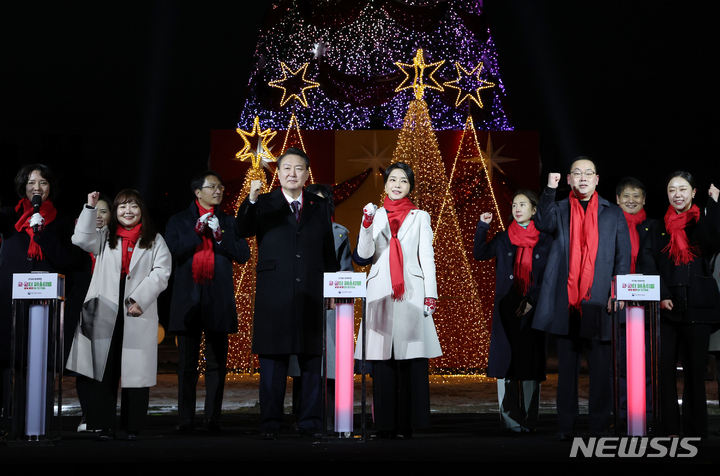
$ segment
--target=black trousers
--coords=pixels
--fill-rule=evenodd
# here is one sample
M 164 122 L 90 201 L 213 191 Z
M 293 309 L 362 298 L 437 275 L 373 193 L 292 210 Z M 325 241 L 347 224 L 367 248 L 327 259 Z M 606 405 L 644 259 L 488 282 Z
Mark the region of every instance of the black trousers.
M 181 420 L 193 420 L 195 416 L 196 404 L 196 389 L 199 376 L 198 361 L 203 333 L 201 316 L 196 316 L 186 332 L 177 332 L 179 361 L 178 370 L 178 413 Z M 208 422 L 218 422 L 220 417 L 227 371 L 228 339 L 228 334 L 223 332 L 216 332 L 205 330 L 205 382 L 206 392 L 204 412 L 204 419 Z
M 374 428 L 378 431 L 388 431 L 400 433 L 410 432 L 415 429 L 421 429 L 430 427 L 430 408 L 428 366 L 428 358 L 401 360 L 389 360 L 372 361 Z
M 259 391 L 261 415 L 261 430 L 278 429 L 283 426 L 284 416 L 284 403 L 290 354 L 260 354 L 259 358 L 260 368 L 260 382 Z M 297 417 L 298 417 L 297 425 L 299 430 L 322 430 L 322 408 L 321 375 L 322 355 L 297 354 L 300 369 L 301 391 Z
M 659 384 L 660 388 L 660 431 L 662 435 L 679 435 L 682 426 L 682 434 L 686 437 L 707 437 L 707 404 L 706 400 L 705 375 L 710 332 L 710 324 L 677 323 L 669 320 L 661 320 L 661 347 Z M 677 381 L 677 367 L 678 357 L 682 363 L 684 379 L 682 402 L 682 420 L 678 404 Z
M 558 368 L 557 409 L 559 433 L 574 433 L 579 414 L 578 397 L 578 382 L 582 356 L 585 352 L 588 365 L 589 375 L 589 416 L 590 428 L 593 433 L 604 433 L 608 428 L 612 406 L 612 349 L 610 341 L 601 341 L 596 338 L 580 338 L 580 314 L 573 313 L 571 317 L 570 334 L 563 336 L 557 335 Z
M 88 429 L 114 430 L 118 428 L 116 411 L 118 390 L 121 374 L 122 350 L 124 322 L 124 306 L 121 304 L 114 330 L 104 374 L 101 382 L 90 378 L 88 384 L 87 415 Z M 147 413 L 149 404 L 149 387 L 141 388 L 123 388 L 121 395 L 121 408 L 120 429 L 132 432 L 139 432 L 145 429 Z

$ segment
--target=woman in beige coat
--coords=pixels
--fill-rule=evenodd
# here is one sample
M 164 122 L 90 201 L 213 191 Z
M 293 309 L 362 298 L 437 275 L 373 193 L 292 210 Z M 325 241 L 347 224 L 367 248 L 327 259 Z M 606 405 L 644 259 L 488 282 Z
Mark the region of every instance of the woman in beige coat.
M 156 233 L 139 192 L 124 189 L 114 200 L 108 228 L 95 229 L 99 193 L 95 192 L 88 195 L 88 202 L 78 219 L 72 239 L 73 243 L 97 258 L 90 286 L 84 302 L 81 320 L 73 342 L 67 368 L 92 378 L 88 410 L 88 428 L 101 430 L 100 440 L 109 440 L 115 438 L 117 394 L 118 386 L 122 381 L 121 423 L 119 428 L 126 432 L 127 439 L 135 440 L 144 426 L 149 400 L 149 387 L 156 384 L 157 362 L 157 334 L 158 328 L 157 297 L 166 288 L 171 271 L 171 255 L 162 237 Z
M 414 429 L 428 428 L 430 410 L 428 372 L 428 359 L 442 355 L 432 316 L 437 297 L 434 256 L 432 245 L 433 236 L 428 213 L 416 208 L 407 197 L 414 187 L 414 173 L 406 163 L 397 162 L 386 169 L 384 178 L 387 197 L 379 210 L 371 203 L 365 207 L 356 254 L 362 260 L 371 260 L 372 264 L 367 283 L 367 314 L 363 325 L 367 325 L 367 359 L 373 363 L 373 390 L 374 424 L 378 437 L 394 438 L 399 435 L 409 439 Z M 362 340 L 360 336 L 354 357 L 361 358 Z

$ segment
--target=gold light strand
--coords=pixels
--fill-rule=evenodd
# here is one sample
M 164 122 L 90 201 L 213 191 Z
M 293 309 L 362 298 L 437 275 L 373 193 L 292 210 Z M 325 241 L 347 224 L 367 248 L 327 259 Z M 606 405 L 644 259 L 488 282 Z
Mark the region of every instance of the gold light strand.
M 487 364 L 487 350 L 489 343 L 489 333 L 485 325 L 485 308 L 475 285 L 465 248 L 462 234 L 441 155 L 425 101 L 421 99 L 415 99 L 410 103 L 391 163 L 404 161 L 413 169 L 416 179 L 416 186 L 411 198 L 416 205 L 430 214 L 433 228 L 437 283 L 440 297 L 434 318 L 443 351 L 443 356 L 433 360 L 434 372 L 475 373 L 483 371 Z M 492 304 L 487 309 L 492 310 Z

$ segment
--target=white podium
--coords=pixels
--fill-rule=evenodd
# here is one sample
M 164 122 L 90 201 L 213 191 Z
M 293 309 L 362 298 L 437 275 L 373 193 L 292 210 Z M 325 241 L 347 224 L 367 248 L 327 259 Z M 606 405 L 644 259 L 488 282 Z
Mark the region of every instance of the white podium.
M 624 369 L 626 375 L 627 409 L 627 436 L 645 436 L 647 427 L 646 383 L 647 379 L 646 368 L 646 347 L 649 347 L 651 387 L 652 395 L 652 418 L 654 422 L 652 428 L 656 431 L 659 412 L 659 396 L 658 385 L 660 337 L 659 316 L 660 286 L 658 275 L 616 275 L 614 288 L 616 300 L 625 302 L 625 323 L 620 322 L 621 311 L 613 312 L 613 339 L 614 415 L 616 436 L 619 431 L 620 395 L 620 377 Z M 622 342 L 621 329 L 624 323 L 625 331 L 625 369 L 621 368 L 620 350 Z M 648 333 L 651 339 L 645 338 Z
M 56 273 L 37 272 L 13 275 L 13 320 L 11 342 L 11 372 L 12 384 L 9 409 L 10 425 L 8 444 L 31 444 L 50 445 L 60 438 L 60 429 L 63 357 L 63 322 L 65 287 L 64 276 Z
M 350 272 L 324 273 L 324 298 L 335 298 L 336 317 L 335 334 L 335 405 L 334 412 L 335 418 L 334 431 L 339 434 L 341 438 L 351 437 L 353 432 L 354 394 L 354 298 L 363 298 L 363 318 L 365 310 L 366 284 L 366 274 Z M 365 439 L 365 373 L 362 377 L 361 439 Z M 324 347 L 324 368 L 327 368 L 327 351 Z M 323 427 L 326 428 L 326 412 L 324 412 Z M 327 388 L 327 372 L 325 372 L 325 388 Z M 327 335 L 322 341 L 327 343 Z

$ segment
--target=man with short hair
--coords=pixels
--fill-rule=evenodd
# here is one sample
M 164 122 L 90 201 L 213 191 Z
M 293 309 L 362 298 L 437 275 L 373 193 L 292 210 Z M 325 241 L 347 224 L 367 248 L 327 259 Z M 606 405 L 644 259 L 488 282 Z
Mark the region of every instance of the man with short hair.
M 593 435 L 607 435 L 611 405 L 611 319 L 607 311 L 613 275 L 629 273 L 631 249 L 628 228 L 621 209 L 599 196 L 595 190 L 599 180 L 594 162 L 587 157 L 581 156 L 574 161 L 566 180 L 571 189 L 570 197 L 555 203 L 556 192 L 560 179 L 560 173 L 550 173 L 547 186 L 541 196 L 535 220 L 536 228 L 553 236 L 553 240 L 533 324 L 534 328 L 555 334 L 557 338 L 558 366 L 557 412 L 559 429 L 558 440 L 572 440 L 579 414 L 578 401 L 578 380 L 581 356 L 585 350 L 590 376 L 589 419 Z
M 326 200 L 302 190 L 309 176 L 309 159 L 305 152 L 296 148 L 289 148 L 277 161 L 277 173 L 281 187 L 269 193 L 260 195 L 262 181 L 252 181 L 248 196 L 238 209 L 236 227 L 239 235 L 244 237 L 257 236 L 258 253 L 252 352 L 258 354 L 260 366 L 261 435 L 263 439 L 276 439 L 283 424 L 285 388 L 290 355 L 297 354 L 301 375 L 301 392 L 297 425 L 302 435 L 317 438 L 321 436 L 322 424 L 322 401 L 320 372 L 322 360 L 322 329 L 324 317 L 323 294 L 323 272 L 338 270 L 334 246 L 334 240 Z
M 195 198 L 188 209 L 171 217 L 167 225 L 165 239 L 172 254 L 175 267 L 169 331 L 177 333 L 179 359 L 178 374 L 178 412 L 180 420 L 175 432 L 184 432 L 194 429 L 199 352 L 203 334 L 205 335 L 205 378 L 206 394 L 204 414 L 204 428 L 209 431 L 221 431 L 220 417 L 226 373 L 228 346 L 228 334 L 237 332 L 238 328 L 233 276 L 233 262 L 244 263 L 250 258 L 250 252 L 246 240 L 235 233 L 235 218 L 220 211 L 224 188 L 220 176 L 215 172 L 207 170 L 194 176 L 190 185 Z
M 624 216 L 628 225 L 631 245 L 631 273 L 636 273 L 636 264 L 640 246 L 650 226 L 655 220 L 647 218 L 644 208 L 646 197 L 646 188 L 641 181 L 633 177 L 624 177 L 616 186 L 616 201 L 619 207 L 623 210 Z M 621 420 L 627 419 L 627 367 L 626 354 L 627 350 L 626 343 L 626 314 L 623 308 L 619 313 L 619 340 L 617 344 L 619 375 L 619 416 Z M 646 404 L 647 422 L 651 420 L 652 402 L 652 387 L 650 355 L 649 353 L 650 329 L 646 328 L 645 338 L 646 344 Z

